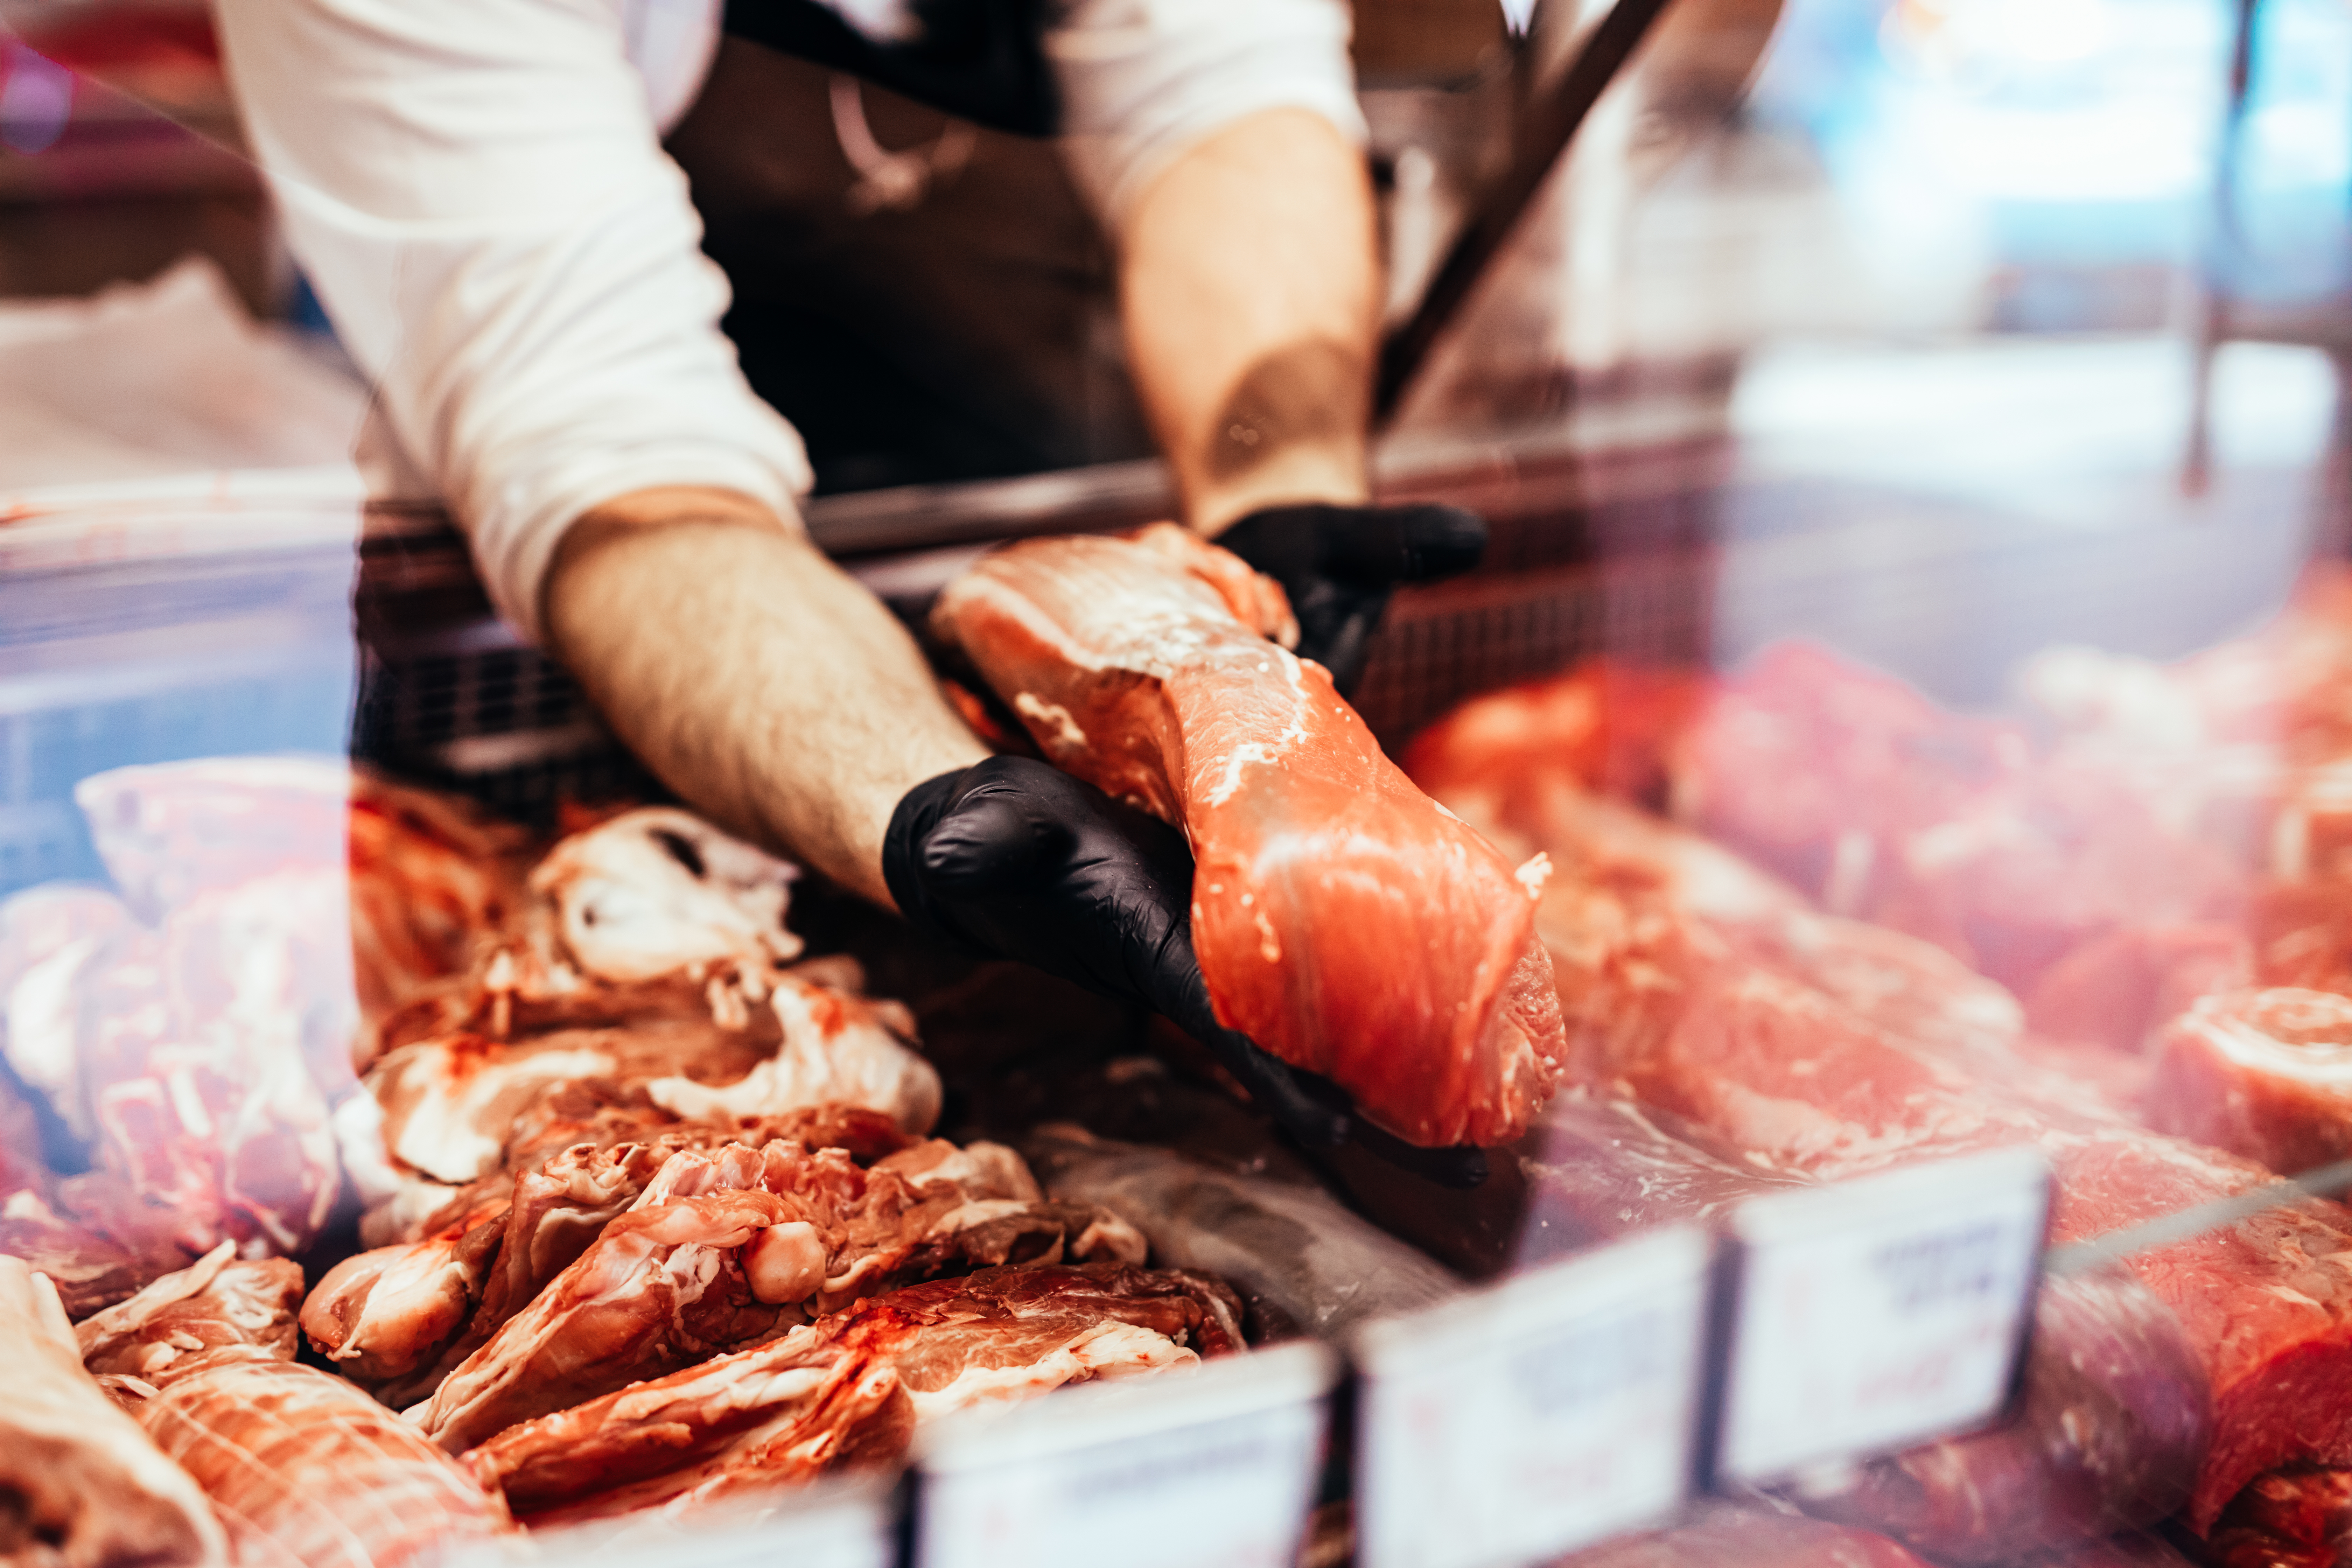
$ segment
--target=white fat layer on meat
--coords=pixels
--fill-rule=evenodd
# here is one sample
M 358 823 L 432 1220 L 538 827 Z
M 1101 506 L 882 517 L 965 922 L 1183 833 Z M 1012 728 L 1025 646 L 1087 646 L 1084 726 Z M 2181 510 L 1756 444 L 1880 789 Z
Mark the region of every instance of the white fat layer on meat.
M 968 1366 L 940 1389 L 924 1392 L 908 1390 L 919 1423 L 986 1402 L 1024 1399 L 1042 1394 L 1070 1383 L 1132 1377 L 1199 1362 L 1198 1354 L 1152 1330 L 1116 1321 L 1097 1324 L 1033 1362 L 1010 1366 Z
M 538 1052 L 483 1065 L 452 1082 L 446 1051 L 426 1051 L 398 1066 L 376 1091 L 397 1105 L 413 1086 L 417 1097 L 400 1112 L 391 1151 L 400 1161 L 439 1180 L 460 1184 L 475 1180 L 498 1164 L 512 1110 L 546 1090 L 570 1081 L 608 1075 L 615 1068 L 612 1058 L 600 1051 L 576 1049 Z
M 583 972 L 616 983 L 651 980 L 682 970 L 730 962 L 752 965 L 792 961 L 805 945 L 783 925 L 794 868 L 723 834 L 691 815 L 666 807 L 633 811 L 558 845 L 532 875 L 532 888 L 554 900 L 564 943 Z
M 1089 746 L 1088 738 L 1066 707 L 1042 700 L 1032 692 L 1023 691 L 1013 697 L 1013 706 L 1020 715 L 1045 729 L 1039 739 L 1054 754 L 1065 756 L 1084 752 Z
M 845 1025 L 830 1034 L 810 1005 L 817 988 L 787 980 L 771 998 L 784 1036 L 775 1055 L 730 1085 L 706 1085 L 680 1075 L 649 1080 L 643 1086 L 654 1103 L 688 1120 L 709 1119 L 722 1112 L 744 1120 L 827 1103 L 844 1103 L 880 1111 L 907 1132 L 927 1133 L 939 1115 L 942 1093 L 938 1075 L 930 1065 L 867 1016 L 856 999 L 846 999 L 853 1011 Z M 824 998 L 828 1009 L 839 1008 L 845 999 Z
M 2223 998 L 2210 998 L 2199 1004 L 2177 1026 L 2195 1033 L 2228 1060 L 2250 1068 L 2273 1070 L 2300 1083 L 2333 1086 L 2352 1085 L 2352 1004 L 2329 994 L 2310 994 L 2308 1003 L 2284 1002 L 2273 991 L 2264 1018 L 2285 1027 L 2331 1026 L 2338 1039 L 2299 1043 L 2277 1037 L 2257 1023 L 2227 1014 Z

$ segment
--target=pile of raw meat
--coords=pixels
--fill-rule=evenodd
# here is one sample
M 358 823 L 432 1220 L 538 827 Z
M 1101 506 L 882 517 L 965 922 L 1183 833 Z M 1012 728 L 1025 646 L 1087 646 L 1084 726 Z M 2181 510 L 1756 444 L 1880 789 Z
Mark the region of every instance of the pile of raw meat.
M 1050 1200 L 1011 1148 L 929 1138 L 941 1091 L 904 1007 L 866 996 L 854 962 L 808 959 L 785 921 L 793 870 L 678 810 L 635 809 L 583 828 L 541 853 L 458 805 L 312 763 L 263 759 L 126 770 L 89 780 L 79 797 L 118 891 L 43 887 L 0 904 L 0 1338 L 20 1376 L 0 1427 L 0 1559 L 83 1565 L 213 1562 L 390 1568 L 525 1525 L 690 1510 L 846 1467 L 895 1465 L 919 1422 L 1078 1381 L 1144 1375 L 1243 1348 L 1238 1301 L 1213 1278 L 1147 1267 L 1143 1237 L 1107 1208 Z
M 1514 1218 L 1520 1258 L 1671 1218 L 1707 1217 L 1749 1193 L 2005 1142 L 2039 1145 L 2058 1174 L 2053 1241 L 2085 1241 L 2352 1155 L 2352 578 L 2328 573 L 2263 633 L 2169 666 L 2063 649 L 2026 668 L 2016 717 L 1956 716 L 1901 684 L 1802 645 L 1776 647 L 1730 679 L 1602 663 L 1469 704 L 1419 738 L 1403 760 L 1415 780 L 1511 856 L 1547 853 L 1554 868 L 1537 914 L 1568 1021 L 1560 1100 L 1517 1148 L 1526 1211 Z M 1992 1563 L 2167 1518 L 2210 1560 L 2237 1564 L 2352 1561 L 2352 1211 L 2305 1197 L 2127 1254 L 2116 1267 L 2050 1281 L 2020 1423 L 1877 1464 L 1802 1499 L 1809 1510 L 1891 1533 L 1934 1558 Z M 1433 1247 L 1478 1227 L 1459 1215 L 1419 1221 Z

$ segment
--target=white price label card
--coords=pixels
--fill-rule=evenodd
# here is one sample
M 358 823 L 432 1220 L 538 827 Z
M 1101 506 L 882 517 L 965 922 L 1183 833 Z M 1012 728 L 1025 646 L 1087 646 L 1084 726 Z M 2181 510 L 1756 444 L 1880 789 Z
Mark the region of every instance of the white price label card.
M 1752 1199 L 1736 1209 L 1728 1224 L 1738 1274 L 1725 1358 L 1717 1479 L 1756 1486 L 1786 1479 L 1809 1468 L 1887 1452 L 1982 1425 L 2002 1410 L 2014 1385 L 2037 1285 L 2050 1198 L 2050 1170 L 2035 1150 L 2012 1148 L 1894 1170 L 1880 1175 Z
M 1712 1244 L 1699 1228 L 1678 1226 L 1632 1238 L 1505 1281 L 1495 1288 L 1368 1327 L 1355 1347 L 1363 1382 L 1359 1407 L 1357 1500 L 1360 1562 L 1367 1568 L 1515 1568 L 1662 1519 L 1692 1488 Z
M 1320 1343 L 1299 1342 L 1144 1378 L 1070 1389 L 1017 1405 L 970 1410 L 918 1431 L 917 1568 L 1100 1568 L 1108 1553 L 1125 1568 L 1292 1568 L 1303 1539 L 1326 1448 L 1328 1396 L 1339 1373 L 1336 1355 Z

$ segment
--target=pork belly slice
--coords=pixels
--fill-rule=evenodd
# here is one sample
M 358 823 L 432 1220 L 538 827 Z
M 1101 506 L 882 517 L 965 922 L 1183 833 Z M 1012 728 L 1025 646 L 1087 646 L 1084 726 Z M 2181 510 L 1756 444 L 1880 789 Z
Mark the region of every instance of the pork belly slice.
M 222 1563 L 227 1542 L 201 1489 L 110 1402 L 82 1366 L 80 1351 L 52 1286 L 16 1258 L 0 1256 L 0 1344 L 10 1346 L 8 1395 L 0 1401 L 0 1493 L 10 1504 L 0 1515 L 0 1556 L 113 1568 Z
M 2158 1129 L 2231 1151 L 2284 1174 L 2297 1174 L 2352 1155 L 2352 998 L 2298 987 L 2233 991 L 2203 998 L 2164 1028 L 2147 1104 L 2148 1121 Z
M 782 1142 L 673 1153 L 631 1206 L 444 1381 L 420 1413 L 420 1426 L 451 1453 L 461 1453 L 506 1426 L 774 1335 L 862 1296 L 973 1265 L 1099 1258 L 1140 1262 L 1146 1248 L 1139 1234 L 1099 1208 L 1046 1202 L 1016 1154 L 992 1144 L 961 1149 L 933 1140 L 861 1169 L 845 1152 Z
M 1033 1397 L 1069 1383 L 1149 1374 L 1241 1348 L 1237 1300 L 1207 1276 L 1104 1264 L 996 1268 L 875 1296 L 773 1342 L 509 1428 L 466 1457 L 467 1467 L 520 1513 L 563 1508 L 572 1516 L 609 1514 L 665 1503 L 677 1510 L 732 1494 L 804 1481 L 830 1468 L 898 1461 L 916 1424 L 974 1404 Z
M 1280 592 L 1226 553 L 1169 524 L 1125 538 L 1064 538 L 1017 542 L 991 552 L 941 593 L 931 625 L 1019 714 L 1052 763 L 1180 826 L 1193 849 L 1192 937 L 1218 1020 L 1294 1065 L 1333 1079 L 1370 1118 L 1413 1142 L 1499 1144 L 1518 1134 L 1551 1090 L 1560 1043 L 1547 955 L 1531 932 L 1540 864 L 1514 865 L 1414 787 L 1389 760 L 1321 668 L 1266 639 Z

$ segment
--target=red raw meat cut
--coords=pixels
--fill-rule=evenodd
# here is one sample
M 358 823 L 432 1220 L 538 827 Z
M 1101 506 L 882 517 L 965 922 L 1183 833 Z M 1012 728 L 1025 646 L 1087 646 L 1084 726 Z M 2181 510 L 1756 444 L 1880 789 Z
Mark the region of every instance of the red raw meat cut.
M 1728 1144 L 1823 1177 L 1853 1174 L 1902 1162 L 2005 1143 L 2038 1144 L 2058 1173 L 2053 1235 L 2060 1241 L 2089 1237 L 2263 1186 L 2272 1175 L 2252 1163 L 2143 1130 L 2092 1103 L 2018 1090 L 2026 1079 L 1885 1026 L 1758 953 L 1707 912 L 1708 886 L 1687 870 L 1706 856 L 1661 857 L 1656 828 L 1612 839 L 1608 811 L 1575 805 L 1575 786 L 1559 780 L 1549 795 L 1523 783 L 1507 798 L 1548 803 L 1540 821 L 1487 825 L 1478 814 L 1502 792 L 1453 795 L 1448 804 L 1507 840 L 1520 831 L 1560 868 L 1538 917 L 1576 1032 L 1569 1056 L 1570 1079 L 1601 1089 L 1620 1084 L 1645 1103 L 1674 1110 Z M 2352 1461 L 2352 1215 L 2316 1200 L 2279 1205 L 2220 1231 L 2135 1255 L 2128 1267 L 2177 1315 L 2214 1394 L 2215 1430 L 2188 1514 L 2201 1530 L 2251 1478 L 2286 1461 Z M 1476 777 L 1475 757 L 1456 756 L 1457 776 Z
M 2298 1174 L 2352 1155 L 2352 997 L 2294 988 L 2275 988 L 2209 995 L 2174 1021 L 2164 1034 L 2147 1109 L 2154 1127 L 2241 1154 L 2284 1174 Z
M 1016 711 L 1053 763 L 1182 827 L 1195 854 L 1192 934 L 1219 1020 L 1293 1064 L 1334 1079 L 1370 1118 L 1417 1144 L 1503 1143 L 1521 1132 L 1550 1090 L 1560 1037 L 1547 957 L 1531 932 L 1540 864 L 1517 868 L 1412 786 L 1334 690 L 1327 672 L 1267 640 L 1280 593 L 1225 553 L 1168 524 L 1129 538 L 1065 538 L 1018 542 L 988 554 L 940 595 L 932 625 Z
M 916 1424 L 974 1404 L 1032 1397 L 1069 1383 L 1140 1375 L 1241 1349 L 1238 1301 L 1207 1276 L 1111 1265 L 998 1268 L 877 1296 L 782 1338 L 509 1428 L 467 1457 L 468 1468 L 525 1513 L 585 1501 L 584 1512 L 600 1516 L 670 1501 L 674 1508 L 804 1480 L 830 1468 L 897 1462 Z
M 2026 1000 L 2028 1023 L 2038 1033 L 2054 1039 L 2092 1044 L 2137 1056 L 2151 1045 L 2151 1037 L 2200 997 L 2244 985 L 2252 977 L 2246 941 L 2235 926 L 2219 922 L 2176 926 L 2155 924 L 2125 927 L 2088 941 L 2042 972 Z

